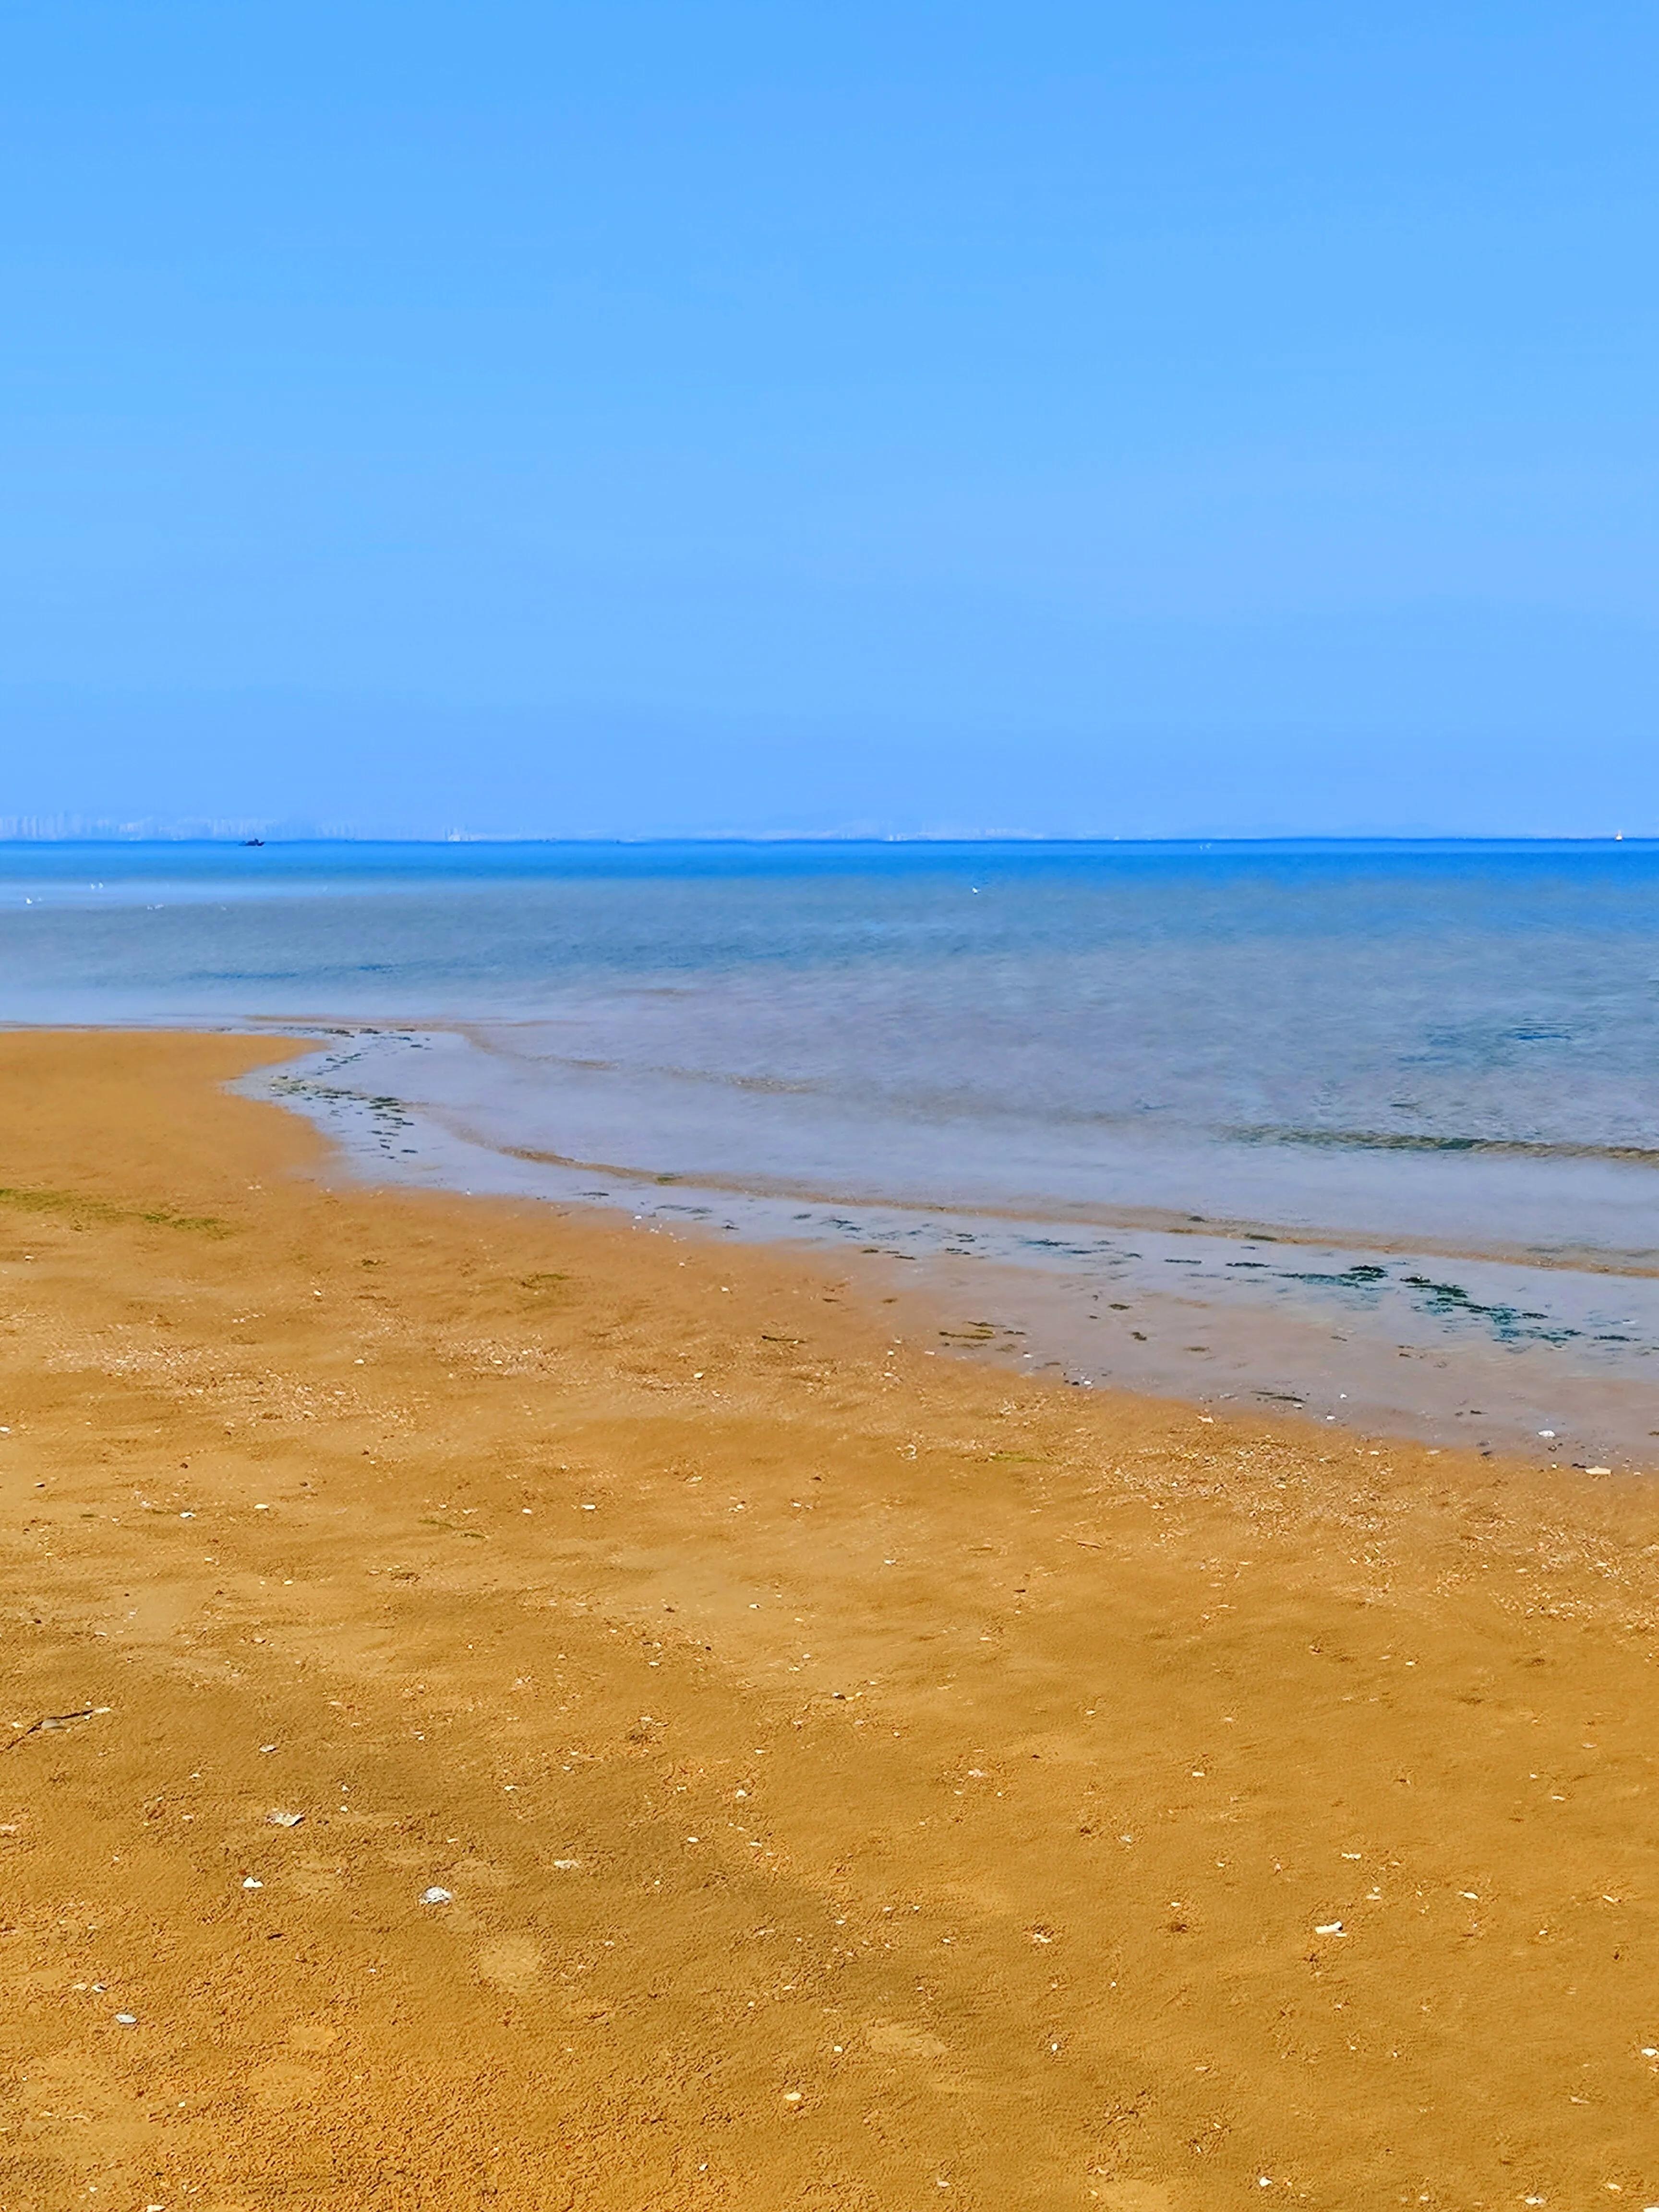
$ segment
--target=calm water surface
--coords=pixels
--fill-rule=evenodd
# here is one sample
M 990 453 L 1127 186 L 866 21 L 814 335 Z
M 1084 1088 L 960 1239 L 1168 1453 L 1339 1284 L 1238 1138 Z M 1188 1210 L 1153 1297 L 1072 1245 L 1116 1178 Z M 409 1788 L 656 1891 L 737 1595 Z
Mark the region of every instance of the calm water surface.
M 0 1019 L 331 1026 L 324 1052 L 264 1086 L 312 1114 L 376 1174 L 596 1202 L 712 1234 L 788 1235 L 921 1273 L 970 1313 L 950 1339 L 1102 1379 L 1508 1441 L 1555 1427 L 1538 1449 L 1628 1460 L 1658 1451 L 1659 1249 L 1659 846 L 1588 845 L 637 846 L 0 846 Z

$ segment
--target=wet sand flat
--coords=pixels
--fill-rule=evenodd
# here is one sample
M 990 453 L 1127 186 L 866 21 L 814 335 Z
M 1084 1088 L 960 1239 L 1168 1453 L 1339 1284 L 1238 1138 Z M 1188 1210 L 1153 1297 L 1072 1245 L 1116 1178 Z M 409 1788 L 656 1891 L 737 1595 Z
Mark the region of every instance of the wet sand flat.
M 1058 1386 L 933 1356 L 914 1311 L 775 1249 L 720 1249 L 532 1204 L 326 1187 L 310 1129 L 220 1086 L 295 1048 L 222 1036 L 29 1034 L 0 1038 L 0 1474 L 6 1549 L 0 1745 L 0 2207 L 402 2208 L 1064 2207 L 1194 2212 L 1235 2203 L 1456 2207 L 1659 2202 L 1654 1652 L 1659 1648 L 1659 1498 L 1644 1484 Z

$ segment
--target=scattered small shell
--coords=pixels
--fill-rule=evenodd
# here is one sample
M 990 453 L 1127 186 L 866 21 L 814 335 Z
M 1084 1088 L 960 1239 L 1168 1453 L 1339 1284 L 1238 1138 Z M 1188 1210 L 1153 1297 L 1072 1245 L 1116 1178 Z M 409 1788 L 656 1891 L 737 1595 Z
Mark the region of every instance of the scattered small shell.
M 293 1828 L 301 1824 L 305 1816 L 300 1813 L 274 1809 L 267 1814 L 268 1823 L 283 1828 Z
M 1590 1466 L 1584 1470 L 1589 1474 L 1595 1476 L 1604 1476 L 1610 1475 L 1612 1472 L 1610 1467 L 1601 1466 Z
M 1316 1924 L 1314 1932 L 1322 1936 L 1343 1936 L 1346 1932 L 1343 1923 L 1340 1919 L 1330 1923 Z
M 420 1900 L 423 1905 L 447 1905 L 453 1900 L 453 1893 L 441 1887 L 433 1886 L 423 1891 Z
M 262 1755 L 275 1753 L 278 1747 L 273 1743 L 262 1745 L 258 1747 Z
M 137 2024 L 136 2015 L 125 2012 L 115 2014 L 116 2024 L 130 2026 Z
M 245 1891 L 260 1890 L 264 1886 L 262 1880 L 250 1875 L 243 1879 L 241 1886 Z
M 574 1858 L 559 1858 L 551 1863 L 556 1870 L 574 1870 L 580 1868 L 581 1862 Z

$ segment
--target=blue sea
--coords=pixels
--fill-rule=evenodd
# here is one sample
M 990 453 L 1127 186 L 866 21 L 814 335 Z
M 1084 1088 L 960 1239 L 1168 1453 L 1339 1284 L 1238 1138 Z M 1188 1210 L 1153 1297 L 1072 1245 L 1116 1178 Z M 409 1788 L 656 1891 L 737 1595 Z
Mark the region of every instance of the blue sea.
M 644 1226 L 690 1236 L 788 1237 L 898 1288 L 907 1328 L 942 1328 L 939 1349 L 1008 1359 L 1089 1389 L 1115 1384 L 1616 1467 L 1659 1455 L 1659 844 L 1584 843 L 921 844 L 16 844 L 0 847 L 0 1020 L 281 1029 L 319 1040 L 305 1059 L 252 1086 L 313 1117 L 337 1143 L 342 1172 L 621 1209 Z

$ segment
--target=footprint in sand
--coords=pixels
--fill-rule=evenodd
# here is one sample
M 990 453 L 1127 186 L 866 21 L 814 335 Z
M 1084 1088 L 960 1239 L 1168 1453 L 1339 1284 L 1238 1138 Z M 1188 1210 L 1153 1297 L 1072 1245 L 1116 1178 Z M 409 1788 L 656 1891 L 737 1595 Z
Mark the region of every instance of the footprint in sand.
M 504 1938 L 483 1948 L 477 1955 L 477 1969 L 485 1980 L 515 1995 L 524 1995 L 534 1985 L 540 1973 L 543 1955 L 538 1944 L 526 1937 Z

